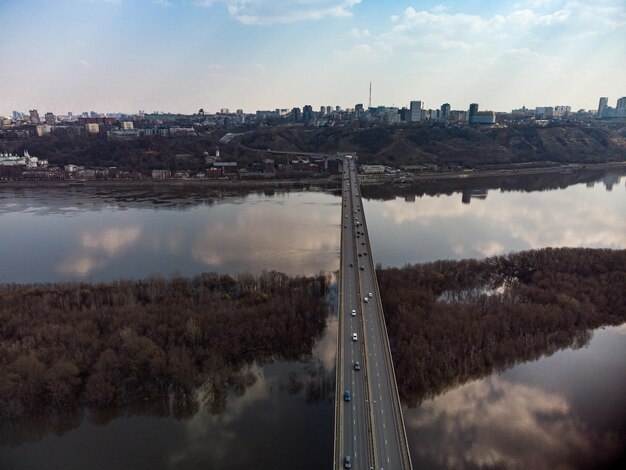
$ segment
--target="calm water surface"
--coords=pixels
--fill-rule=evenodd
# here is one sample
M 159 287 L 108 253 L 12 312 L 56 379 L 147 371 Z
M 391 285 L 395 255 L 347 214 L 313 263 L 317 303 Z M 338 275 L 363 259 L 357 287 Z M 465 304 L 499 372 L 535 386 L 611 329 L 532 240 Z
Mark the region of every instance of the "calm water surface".
M 340 206 L 338 198 L 323 192 L 286 192 L 273 195 L 253 194 L 245 196 L 217 198 L 196 196 L 186 202 L 154 193 L 123 192 L 118 196 L 115 188 L 95 194 L 89 188 L 4 190 L 0 187 L 0 282 L 44 282 L 64 280 L 88 280 L 99 281 L 125 278 L 142 278 L 155 273 L 167 276 L 175 272 L 187 276 L 210 271 L 233 274 L 246 271 L 258 273 L 264 270 L 276 270 L 290 274 L 310 274 L 338 270 Z
M 275 269 L 294 274 L 334 271 L 338 268 L 340 197 L 320 192 L 295 192 L 227 197 L 165 195 L 152 191 L 118 193 L 77 188 L 48 190 L 0 188 L 0 283 L 69 280 L 105 280 L 123 277 L 142 278 L 152 273 L 192 275 L 204 271 L 233 272 Z M 0 427 L 0 468 L 239 468 L 316 469 L 332 467 L 334 405 L 332 391 L 313 401 L 309 393 L 317 378 L 333 379 L 336 343 L 336 323 L 332 314 L 326 331 L 310 356 L 300 361 L 248 366 L 255 381 L 243 391 L 231 391 L 222 409 L 216 415 L 203 406 L 186 418 L 166 407 L 111 411 L 107 419 L 87 413 L 67 417 L 61 422 L 32 421 Z M 623 326 L 596 331 L 586 348 L 566 351 L 457 387 L 414 409 L 404 409 L 414 468 L 469 468 L 501 466 L 512 468 L 596 468 L 624 452 L 626 414 L 626 331 Z M 365 201 L 374 259 L 385 267 L 446 258 L 482 257 L 510 251 L 549 246 L 574 246 L 626 248 L 626 178 L 541 192 L 508 192 L 475 190 L 471 193 Z M 294 376 L 303 387 L 289 388 Z

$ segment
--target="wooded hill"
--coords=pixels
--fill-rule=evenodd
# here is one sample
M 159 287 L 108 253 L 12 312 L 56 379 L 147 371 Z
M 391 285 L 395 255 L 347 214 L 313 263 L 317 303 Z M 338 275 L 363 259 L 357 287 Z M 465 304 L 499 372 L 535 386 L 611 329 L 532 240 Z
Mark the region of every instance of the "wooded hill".
M 435 164 L 441 167 L 473 167 L 481 165 L 546 161 L 592 163 L 626 160 L 626 134 L 623 128 L 615 130 L 564 123 L 547 127 L 513 127 L 498 129 L 487 129 L 475 127 L 447 127 L 443 126 L 349 128 L 296 128 L 282 127 L 259 129 L 242 137 L 241 142 L 248 147 L 277 150 L 333 153 L 339 151 L 356 151 L 359 156 L 359 163 L 386 164 L 393 166 L 427 164 Z
M 0 139 L 0 151 L 22 153 L 26 148 L 31 155 L 49 160 L 52 165 L 76 164 L 147 172 L 156 168 L 179 170 L 201 171 L 205 168 L 204 155 L 213 154 L 219 144 L 222 160 L 237 161 L 243 167 L 267 157 L 275 159 L 276 163 L 288 163 L 288 156 L 268 154 L 266 150 L 332 153 L 340 151 L 359 153 L 359 163 L 386 164 L 397 167 L 403 165 L 435 164 L 442 168 L 473 167 L 489 164 L 501 164 L 546 161 L 584 163 L 595 163 L 626 160 L 626 126 L 593 123 L 591 127 L 582 124 L 560 123 L 545 128 L 528 126 L 493 129 L 474 127 L 451 127 L 425 125 L 406 127 L 374 127 L 360 128 L 332 127 L 324 128 L 279 126 L 232 130 L 243 134 L 227 144 L 220 144 L 219 139 L 227 132 L 223 129 L 192 136 L 165 137 L 159 136 L 142 137 L 130 140 L 108 140 L 106 134 L 90 135 L 85 133 L 81 135 L 67 134 L 59 130 L 47 136 L 9 141 Z
M 547 248 L 476 260 L 446 261 L 407 266 L 399 269 L 379 269 L 377 273 L 400 392 L 404 400 L 413 406 L 458 384 L 490 375 L 494 371 L 501 371 L 518 363 L 549 355 L 563 348 L 584 346 L 590 338 L 590 330 L 605 325 L 616 325 L 626 322 L 626 250 L 567 248 Z

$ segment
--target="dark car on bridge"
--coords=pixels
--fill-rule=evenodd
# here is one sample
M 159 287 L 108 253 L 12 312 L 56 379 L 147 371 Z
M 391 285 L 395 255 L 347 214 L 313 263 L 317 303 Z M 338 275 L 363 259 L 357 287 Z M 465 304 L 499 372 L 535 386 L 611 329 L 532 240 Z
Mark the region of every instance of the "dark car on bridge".
M 349 390 L 346 390 L 344 394 L 344 400 L 346 401 L 350 401 L 351 399 L 351 395 Z
M 347 469 L 351 469 L 351 458 L 350 456 L 346 456 L 344 460 L 344 468 Z

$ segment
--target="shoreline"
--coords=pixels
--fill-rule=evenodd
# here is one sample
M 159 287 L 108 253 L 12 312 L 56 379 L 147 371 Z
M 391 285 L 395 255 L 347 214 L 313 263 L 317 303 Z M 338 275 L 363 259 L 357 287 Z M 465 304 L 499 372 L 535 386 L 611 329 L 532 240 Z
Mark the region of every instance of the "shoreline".
M 215 189 L 303 189 L 313 187 L 328 189 L 339 189 L 341 185 L 341 179 L 340 175 L 326 177 L 293 179 L 241 180 L 185 179 L 153 180 L 149 179 L 141 180 L 78 180 L 44 181 L 0 180 L 0 187 L 39 188 L 100 187 L 157 187 L 178 188 L 191 187 L 195 188 L 204 187 Z M 500 177 L 549 174 L 558 173 L 589 172 L 603 170 L 615 170 L 626 171 L 626 161 L 591 164 L 567 164 L 544 167 L 495 169 L 482 169 L 441 172 L 414 173 L 398 175 L 389 174 L 375 175 L 358 174 L 359 183 L 365 186 L 390 184 L 403 185 L 442 180 L 459 180 Z
M 522 168 L 494 169 L 485 169 L 465 170 L 441 173 L 429 172 L 413 174 L 399 181 L 397 176 L 393 175 L 359 175 L 359 182 L 363 185 L 378 185 L 391 183 L 397 185 L 407 185 L 425 182 L 430 182 L 444 180 L 456 180 L 461 181 L 469 179 L 535 175 L 552 174 L 557 173 L 568 174 L 576 172 L 589 172 L 607 170 L 615 170 L 626 171 L 626 161 L 624 162 L 611 162 L 595 164 L 566 164 L 553 166 Z

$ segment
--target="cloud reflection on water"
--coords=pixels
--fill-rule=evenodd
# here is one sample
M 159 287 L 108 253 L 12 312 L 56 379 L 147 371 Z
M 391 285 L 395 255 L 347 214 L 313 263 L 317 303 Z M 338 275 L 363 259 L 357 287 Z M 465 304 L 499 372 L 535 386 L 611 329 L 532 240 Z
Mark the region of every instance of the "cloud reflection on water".
M 408 262 L 430 261 L 452 255 L 457 258 L 491 256 L 513 250 L 534 249 L 550 246 L 626 248 L 626 201 L 621 187 L 610 193 L 600 187 L 590 188 L 580 184 L 565 189 L 540 192 L 505 192 L 491 191 L 485 200 L 472 199 L 471 204 L 462 204 L 460 192 L 449 195 L 425 196 L 409 203 L 400 198 L 384 201 L 370 200 L 365 203 L 375 258 L 385 266 L 396 266 Z M 394 244 L 390 243 L 389 235 L 390 226 L 394 231 Z
M 117 228 L 110 228 L 99 231 L 93 231 L 89 230 L 84 232 L 82 236 L 82 246 L 86 249 L 103 250 L 110 256 L 116 255 L 126 248 L 138 241 L 141 234 L 141 229 L 137 226 Z
M 263 269 L 308 275 L 337 268 L 338 262 L 339 246 L 338 225 L 340 216 L 338 207 L 332 207 L 330 212 L 313 208 L 302 212 L 301 207 L 284 205 L 279 208 L 241 207 L 234 221 L 207 222 L 192 235 L 191 254 L 194 260 L 210 267 L 239 266 L 243 269 L 258 271 Z
M 518 468 L 522 469 L 583 468 L 587 465 L 596 466 L 603 460 L 615 457 L 620 448 L 619 437 L 610 433 L 601 434 L 591 429 L 575 416 L 568 401 L 563 396 L 526 385 L 510 383 L 497 375 L 482 380 L 469 383 L 425 403 L 415 409 L 405 410 L 405 422 L 415 466 L 419 468 Z
M 84 230 L 80 236 L 80 245 L 76 246 L 76 251 L 72 253 L 65 259 L 56 264 L 56 272 L 78 276 L 88 276 L 93 270 L 105 268 L 109 260 L 120 255 L 128 248 L 140 241 L 141 231 L 140 226 L 136 226 L 107 228 L 102 230 Z

